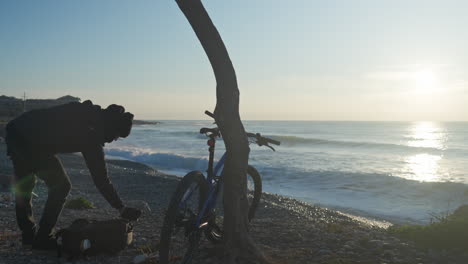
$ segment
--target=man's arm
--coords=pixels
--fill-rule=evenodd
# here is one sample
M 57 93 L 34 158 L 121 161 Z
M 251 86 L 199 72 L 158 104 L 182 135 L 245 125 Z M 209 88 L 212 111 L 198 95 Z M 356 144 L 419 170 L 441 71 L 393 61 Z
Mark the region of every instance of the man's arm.
M 123 209 L 123 203 L 108 176 L 107 169 L 104 157 L 103 147 L 99 145 L 95 145 L 88 148 L 82 152 L 84 158 L 89 169 L 93 180 L 97 188 L 100 192 L 113 208 L 118 209 L 119 211 Z

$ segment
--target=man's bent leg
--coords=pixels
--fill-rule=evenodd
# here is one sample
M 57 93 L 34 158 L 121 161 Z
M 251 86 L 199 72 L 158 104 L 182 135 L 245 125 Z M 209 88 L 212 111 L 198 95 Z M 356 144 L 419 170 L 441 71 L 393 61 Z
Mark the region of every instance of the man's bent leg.
M 32 198 L 31 194 L 36 182 L 36 178 L 33 173 L 31 165 L 23 159 L 16 156 L 12 155 L 11 159 L 13 164 L 15 177 L 14 186 L 16 205 L 15 207 L 18 226 L 22 232 L 22 241 L 23 245 L 31 245 L 36 232 L 36 228 L 32 208 Z
M 36 238 L 40 240 L 48 238 L 51 234 L 50 234 L 57 221 L 67 197 L 70 191 L 71 187 L 70 181 L 59 159 L 54 155 L 40 159 L 42 160 L 37 165 L 36 173 L 39 178 L 43 179 L 48 187 L 48 197 L 41 220 L 39 224 L 39 230 Z

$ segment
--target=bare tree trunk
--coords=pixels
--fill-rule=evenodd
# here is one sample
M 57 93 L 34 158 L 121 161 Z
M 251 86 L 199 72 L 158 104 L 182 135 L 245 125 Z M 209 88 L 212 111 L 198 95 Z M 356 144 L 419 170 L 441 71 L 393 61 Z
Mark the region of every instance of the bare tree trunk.
M 239 93 L 235 71 L 225 46 L 217 30 L 203 6 L 200 0 L 175 0 L 191 25 L 208 57 L 214 72 L 217 84 L 216 92 L 217 96 L 217 104 L 214 112 L 216 121 L 221 131 L 226 147 L 227 157 L 224 167 L 224 234 L 225 259 L 223 263 L 233 263 L 266 262 L 264 256 L 257 248 L 250 237 L 248 231 L 248 209 L 246 173 L 248 163 L 249 149 L 248 142 L 239 113 Z

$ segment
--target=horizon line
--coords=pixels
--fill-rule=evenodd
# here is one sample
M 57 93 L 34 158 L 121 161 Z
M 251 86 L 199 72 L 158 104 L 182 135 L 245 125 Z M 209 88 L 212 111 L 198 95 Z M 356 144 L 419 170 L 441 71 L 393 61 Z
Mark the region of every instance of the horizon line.
M 296 119 L 291 120 L 271 119 L 245 119 L 240 121 L 269 121 L 292 122 L 444 122 L 463 123 L 467 123 L 468 121 L 468 120 L 328 120 L 312 119 L 308 120 Z M 212 121 L 214 120 L 206 119 L 138 119 L 138 118 L 134 120 L 151 121 Z

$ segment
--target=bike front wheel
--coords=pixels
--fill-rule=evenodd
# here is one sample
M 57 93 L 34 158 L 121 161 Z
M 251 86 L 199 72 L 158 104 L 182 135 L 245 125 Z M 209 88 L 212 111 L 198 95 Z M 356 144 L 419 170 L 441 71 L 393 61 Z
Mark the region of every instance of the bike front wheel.
M 207 196 L 208 185 L 202 173 L 195 171 L 187 174 L 178 185 L 176 190 L 171 199 L 170 204 L 165 216 L 161 234 L 159 253 L 160 260 L 159 263 L 165 264 L 172 263 L 185 264 L 190 263 L 195 259 L 198 253 L 199 244 L 202 233 L 202 229 L 197 226 L 197 221 L 199 213 Z
M 247 169 L 247 185 L 248 191 L 247 195 L 249 206 L 248 217 L 249 223 L 254 217 L 259 204 L 262 192 L 262 182 L 261 177 L 259 173 L 254 167 L 249 165 Z M 205 235 L 208 240 L 216 244 L 222 242 L 223 238 L 223 220 L 224 214 L 222 200 L 224 199 L 219 199 L 217 206 L 213 211 L 211 215 L 208 227 L 205 231 Z M 223 196 L 222 192 L 218 197 Z

